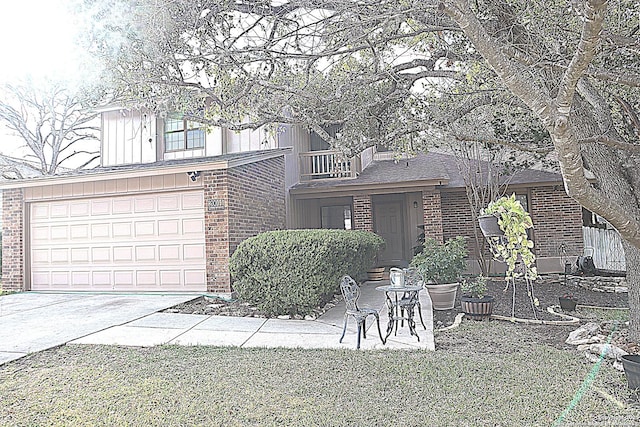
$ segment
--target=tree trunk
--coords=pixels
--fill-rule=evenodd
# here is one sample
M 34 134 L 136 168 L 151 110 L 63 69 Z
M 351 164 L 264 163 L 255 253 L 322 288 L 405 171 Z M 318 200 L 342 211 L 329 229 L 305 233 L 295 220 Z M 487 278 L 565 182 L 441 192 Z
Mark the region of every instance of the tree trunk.
M 626 278 L 628 289 L 628 302 L 630 310 L 630 315 L 629 338 L 632 342 L 640 343 L 640 249 L 623 240 L 623 245 L 625 252 L 627 277 Z

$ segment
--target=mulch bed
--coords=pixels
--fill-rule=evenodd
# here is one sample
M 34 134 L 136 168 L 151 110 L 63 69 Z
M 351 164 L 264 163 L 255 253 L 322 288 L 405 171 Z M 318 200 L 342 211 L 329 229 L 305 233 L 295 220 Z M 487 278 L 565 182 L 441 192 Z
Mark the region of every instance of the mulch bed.
M 515 317 L 529 319 L 552 320 L 563 320 L 559 317 L 547 312 L 547 307 L 559 304 L 559 297 L 569 293 L 575 297 L 580 305 L 589 305 L 603 307 L 628 308 L 628 302 L 627 293 L 600 292 L 591 290 L 572 284 L 571 280 L 564 281 L 563 276 L 547 276 L 536 281 L 533 286 L 533 296 L 540 302 L 534 311 L 528 294 L 526 285 L 523 280 L 516 281 L 515 298 Z M 495 298 L 493 314 L 512 317 L 513 286 L 507 287 L 503 280 L 490 280 L 487 293 Z M 459 297 L 453 310 L 441 311 L 434 311 L 434 324 L 436 328 L 441 328 L 452 324 L 457 314 L 461 312 Z
M 516 283 L 515 318 L 550 321 L 565 320 L 548 312 L 547 307 L 559 305 L 559 297 L 569 293 L 577 300 L 579 305 L 585 305 L 603 307 L 628 308 L 628 293 L 603 292 L 595 291 L 578 286 L 568 279 L 566 283 L 562 275 L 542 277 L 534 283 L 533 292 L 534 297 L 539 301 L 539 306 L 533 308 L 523 279 Z M 564 342 L 572 330 L 578 329 L 578 325 L 572 326 L 563 326 L 548 324 L 541 325 L 525 325 L 537 335 L 540 341 L 561 349 L 576 349 Z M 502 280 L 489 281 L 487 294 L 495 298 L 493 314 L 508 317 L 512 317 L 513 288 L 509 286 Z M 453 324 L 455 318 L 461 311 L 460 302 L 458 296 L 454 309 L 443 311 L 434 310 L 434 328 L 438 330 Z M 627 340 L 625 328 L 620 324 L 621 331 L 616 335 L 619 344 L 632 353 L 640 353 L 640 346 Z M 580 316 L 579 313 L 568 312 L 564 314 Z M 611 325 L 604 324 L 603 329 L 611 328 Z M 581 324 L 587 323 L 588 319 L 581 319 Z

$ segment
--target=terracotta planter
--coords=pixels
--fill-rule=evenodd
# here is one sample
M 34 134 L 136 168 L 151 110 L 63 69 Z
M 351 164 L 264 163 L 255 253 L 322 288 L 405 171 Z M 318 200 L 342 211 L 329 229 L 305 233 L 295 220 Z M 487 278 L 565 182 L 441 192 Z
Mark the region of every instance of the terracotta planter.
M 499 237 L 504 236 L 504 232 L 498 224 L 498 218 L 493 215 L 486 215 L 478 217 L 478 221 L 481 231 L 485 237 Z
M 432 306 L 434 310 L 449 310 L 454 308 L 456 299 L 456 293 L 459 283 L 453 283 L 449 284 L 428 285 L 428 284 L 424 285 L 427 290 L 432 301 Z
M 628 388 L 632 390 L 640 390 L 640 355 L 623 355 L 622 358 L 622 362 L 625 374 L 628 384 Z
M 383 280 L 385 269 L 384 267 L 379 267 L 377 268 L 373 268 L 367 271 L 368 279 L 370 281 L 378 281 Z
M 466 315 L 468 317 L 475 320 L 483 320 L 491 316 L 494 304 L 494 297 L 490 296 L 486 296 L 482 298 L 476 298 L 461 296 L 461 309 Z

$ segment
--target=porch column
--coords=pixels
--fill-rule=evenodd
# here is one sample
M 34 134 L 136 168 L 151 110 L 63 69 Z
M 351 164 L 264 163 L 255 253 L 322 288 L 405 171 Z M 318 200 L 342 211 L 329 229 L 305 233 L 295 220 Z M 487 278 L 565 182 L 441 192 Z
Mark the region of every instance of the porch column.
M 425 190 L 422 190 L 423 220 L 425 227 L 425 238 L 433 238 L 443 243 L 443 225 L 442 216 L 441 195 L 439 191 L 435 190 Z
M 24 193 L 23 189 L 11 189 L 3 191 L 2 203 L 3 207 L 2 262 L 2 289 L 6 291 L 20 291 L 24 290 L 25 283 L 24 276 L 25 269 L 24 244 Z
M 219 171 L 202 171 L 204 193 L 205 245 L 206 261 L 206 272 L 207 292 L 226 294 L 231 294 L 231 280 L 228 266 L 230 257 L 229 238 L 229 213 L 228 209 L 229 189 L 229 179 L 227 170 Z
M 354 227 L 356 230 L 373 231 L 372 208 L 370 195 L 353 195 L 354 221 Z

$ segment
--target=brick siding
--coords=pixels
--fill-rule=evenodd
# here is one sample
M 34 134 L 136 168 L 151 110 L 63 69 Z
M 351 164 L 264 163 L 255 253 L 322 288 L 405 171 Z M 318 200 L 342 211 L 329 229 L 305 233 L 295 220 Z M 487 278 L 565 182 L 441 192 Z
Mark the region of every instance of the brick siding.
M 471 210 L 466 193 L 462 191 L 446 192 L 441 193 L 442 212 L 443 222 L 443 237 L 446 240 L 460 236 L 468 237 L 467 242 L 467 248 L 472 258 L 478 258 L 478 253 L 477 246 L 474 240 L 474 226 L 477 228 L 479 239 L 485 240 L 477 225 L 472 221 Z
M 441 192 L 434 190 L 422 190 L 423 216 L 423 222 L 425 225 L 425 238 L 433 238 L 442 242 L 443 240 L 443 217 L 441 199 Z
M 567 195 L 562 187 L 550 187 L 533 187 L 530 192 L 530 211 L 534 225 L 534 242 L 536 246 L 535 252 L 537 256 L 542 257 L 558 256 L 558 249 L 561 244 L 567 245 L 573 253 L 582 254 L 584 245 L 582 226 L 582 207 Z
M 373 231 L 373 221 L 371 197 L 370 195 L 353 195 L 354 225 L 354 229 L 356 230 Z
M 2 246 L 2 286 L 2 290 L 19 291 L 24 290 L 24 212 L 24 193 L 22 189 L 10 189 L 3 191 L 3 223 Z
M 529 210 L 534 224 L 533 238 L 535 245 L 535 252 L 538 257 L 550 257 L 558 255 L 558 248 L 563 242 L 572 249 L 572 253 L 582 253 L 583 246 L 582 221 L 581 207 L 577 203 L 567 196 L 563 189 L 555 189 L 551 187 L 535 187 L 530 190 Z M 473 227 L 479 227 L 472 222 L 470 209 L 465 192 L 447 192 L 442 194 L 442 203 L 444 238 L 449 239 L 459 235 L 468 237 L 468 249 L 475 258 L 477 254 L 473 240 Z
M 203 172 L 203 178 L 205 205 L 205 227 L 207 283 L 207 291 L 218 293 L 231 293 L 231 280 L 228 267 L 231 254 L 242 241 L 261 232 L 285 228 L 285 219 L 284 157 L 278 157 L 225 170 Z

